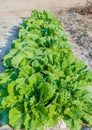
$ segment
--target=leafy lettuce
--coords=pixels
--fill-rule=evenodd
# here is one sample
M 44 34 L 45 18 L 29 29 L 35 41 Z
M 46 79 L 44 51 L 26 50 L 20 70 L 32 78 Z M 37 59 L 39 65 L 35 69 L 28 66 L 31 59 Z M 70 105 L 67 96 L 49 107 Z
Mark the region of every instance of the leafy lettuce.
M 19 31 L 17 39 L 13 41 L 12 46 L 9 53 L 4 57 L 4 65 L 6 68 L 6 70 L 0 74 L 0 114 L 2 118 L 3 124 L 7 123 L 12 126 L 16 130 L 23 128 L 25 130 L 44 130 L 44 126 L 55 126 L 59 118 L 64 119 L 68 127 L 72 130 L 80 130 L 82 126 L 82 123 L 86 123 L 92 125 L 92 94 L 89 90 L 87 86 L 92 86 L 92 71 L 87 69 L 87 67 L 84 62 L 77 59 L 73 53 L 66 34 L 62 28 L 61 22 L 51 13 L 47 11 L 41 11 L 33 10 L 30 18 L 26 18 L 23 22 L 19 27 Z

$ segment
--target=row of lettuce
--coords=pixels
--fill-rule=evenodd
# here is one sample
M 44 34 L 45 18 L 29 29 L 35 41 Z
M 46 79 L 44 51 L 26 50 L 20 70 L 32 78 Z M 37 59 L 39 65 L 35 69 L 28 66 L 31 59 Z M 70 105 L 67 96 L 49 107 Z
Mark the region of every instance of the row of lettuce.
M 87 67 L 83 61 L 79 61 L 74 55 L 71 49 L 67 36 L 62 28 L 61 23 L 53 14 L 47 11 L 41 11 L 33 10 L 31 16 L 31 17 L 25 19 L 19 28 L 18 38 L 12 42 L 12 46 L 8 54 L 4 58 L 4 66 L 6 67 L 5 71 L 0 74 L 0 113 L 2 120 L 3 124 L 7 123 L 11 126 L 16 130 L 22 129 L 27 130 L 44 130 L 44 126 L 55 126 L 60 118 L 64 119 L 68 127 L 72 130 L 81 130 L 83 122 L 92 126 L 92 94 L 89 90 L 87 86 L 92 86 L 92 71 L 87 69 Z

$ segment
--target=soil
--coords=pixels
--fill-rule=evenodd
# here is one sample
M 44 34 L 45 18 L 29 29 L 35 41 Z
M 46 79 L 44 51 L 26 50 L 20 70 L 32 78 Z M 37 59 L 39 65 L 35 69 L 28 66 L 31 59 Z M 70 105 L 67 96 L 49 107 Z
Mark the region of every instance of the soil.
M 80 7 L 74 7 L 69 9 L 72 13 L 72 11 L 78 13 L 82 15 L 87 15 L 92 14 L 92 2 L 88 1 L 90 2 L 86 2 L 88 3 L 84 6 Z
M 3 57 L 7 51 L 9 51 L 11 44 L 12 44 L 12 40 L 17 38 L 18 30 L 18 26 L 23 20 L 25 18 L 28 16 L 30 16 L 32 10 L 35 9 L 44 9 L 52 11 L 62 22 L 62 25 L 66 32 L 69 37 L 70 42 L 72 46 L 72 49 L 74 53 L 78 58 L 78 59 L 83 60 L 87 65 L 89 69 L 92 69 L 92 0 L 71 0 L 71 2 L 68 0 L 52 0 L 54 1 L 45 0 L 47 1 L 39 0 L 0 0 L 0 72 L 1 72 L 5 69 L 3 65 Z M 60 127 L 60 124 L 59 124 L 54 128 L 46 128 L 46 130 L 69 130 L 68 128 L 64 128 L 66 129 Z M 11 130 L 11 128 L 7 125 L 3 127 L 0 127 L 0 130 Z M 91 130 L 91 128 L 82 128 L 85 130 Z
M 58 17 L 62 22 L 63 27 L 70 39 L 70 43 L 72 44 L 73 51 L 78 58 L 78 59 L 83 60 L 87 64 L 88 68 L 92 69 L 92 12 L 91 14 L 90 10 L 92 10 L 92 2 L 91 4 L 89 9 L 87 5 L 86 7 L 85 5 L 85 9 L 84 7 L 72 8 L 65 10 L 61 10 L 63 11 L 59 12 Z M 86 11 L 85 12 L 80 14 L 80 10 L 84 10 Z M 90 8 L 89 12 L 88 13 L 88 8 L 89 10 Z M 86 8 L 87 10 L 85 10 Z

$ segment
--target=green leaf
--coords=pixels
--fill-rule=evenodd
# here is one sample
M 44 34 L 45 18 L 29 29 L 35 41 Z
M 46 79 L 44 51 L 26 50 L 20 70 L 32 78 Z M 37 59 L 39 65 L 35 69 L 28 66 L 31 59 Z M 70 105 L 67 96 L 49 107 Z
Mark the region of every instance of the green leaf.
M 9 113 L 9 124 L 12 124 L 10 125 L 16 129 L 20 129 L 23 122 L 23 117 L 22 113 L 15 108 L 14 108 L 10 110 Z
M 26 53 L 25 55 L 24 53 L 20 51 L 21 52 L 19 52 L 11 59 L 12 67 L 13 65 L 16 69 L 18 67 L 20 62 L 26 57 Z
M 6 110 L 0 109 L 0 114 L 2 121 L 2 125 L 4 125 L 8 123 L 9 119 L 8 120 L 9 116 L 7 108 Z
M 30 129 L 30 125 L 31 117 L 28 112 L 27 114 L 26 112 L 24 124 L 25 126 L 25 130 L 29 130 Z
M 27 66 L 24 66 L 20 68 L 19 77 L 26 77 L 30 76 L 34 73 L 34 69 L 30 66 L 26 65 Z
M 89 116 L 90 115 L 85 113 L 83 116 L 83 118 L 85 122 L 83 122 L 91 125 L 92 125 L 92 116 L 91 115 Z

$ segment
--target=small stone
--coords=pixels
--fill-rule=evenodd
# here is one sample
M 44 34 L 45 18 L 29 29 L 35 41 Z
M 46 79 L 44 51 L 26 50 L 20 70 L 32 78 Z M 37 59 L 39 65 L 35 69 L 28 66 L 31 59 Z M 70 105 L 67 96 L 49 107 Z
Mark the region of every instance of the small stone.
M 65 122 L 62 120 L 60 120 L 58 124 L 59 124 L 60 128 L 66 128 L 67 127 Z
M 1 127 L 0 126 L 0 130 L 13 130 L 9 125 L 5 125 Z
M 90 51 L 89 54 L 89 56 L 92 56 L 92 51 Z

